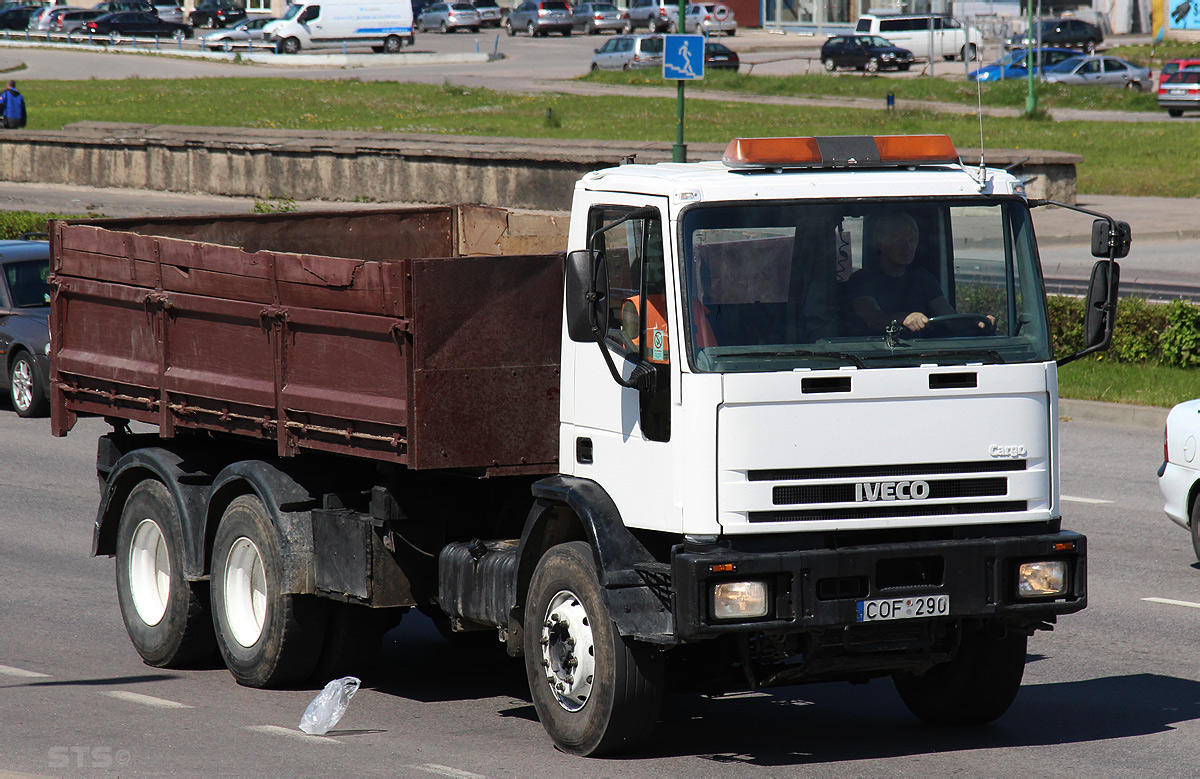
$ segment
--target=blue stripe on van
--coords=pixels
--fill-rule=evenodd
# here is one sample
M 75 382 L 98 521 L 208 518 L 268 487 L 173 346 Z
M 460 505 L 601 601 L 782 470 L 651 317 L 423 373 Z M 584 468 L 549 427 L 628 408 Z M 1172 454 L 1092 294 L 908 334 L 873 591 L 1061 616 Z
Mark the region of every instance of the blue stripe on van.
M 406 27 L 398 26 L 393 27 L 365 28 L 358 28 L 354 31 L 358 34 L 392 34 L 396 33 L 401 34 L 411 34 L 414 29 L 410 26 Z

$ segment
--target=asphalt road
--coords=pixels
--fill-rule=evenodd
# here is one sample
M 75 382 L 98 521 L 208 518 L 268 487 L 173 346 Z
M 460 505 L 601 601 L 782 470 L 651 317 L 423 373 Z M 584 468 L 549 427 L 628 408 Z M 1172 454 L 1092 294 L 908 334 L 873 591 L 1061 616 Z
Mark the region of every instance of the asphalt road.
M 53 439 L 44 420 L 23 420 L 0 408 L 0 617 L 0 776 L 7 771 L 55 775 L 250 775 L 633 776 L 792 775 L 801 776 L 992 775 L 1189 775 L 1195 772 L 1195 745 L 1200 737 L 1200 672 L 1192 652 L 1200 618 L 1200 578 L 1186 533 L 1165 519 L 1153 474 L 1161 457 L 1161 430 L 1068 420 L 1062 423 L 1062 478 L 1067 526 L 1090 536 L 1090 607 L 1031 640 L 1025 685 L 1011 711 L 991 727 L 935 730 L 909 716 L 888 682 L 802 686 L 712 700 L 695 696 L 669 696 L 651 748 L 622 760 L 590 761 L 567 757 L 553 750 L 534 717 L 520 665 L 498 647 L 447 644 L 424 618 L 411 616 L 388 636 L 382 659 L 337 727 L 326 737 L 306 737 L 296 726 L 315 690 L 264 691 L 242 688 L 219 666 L 179 672 L 143 666 L 124 633 L 116 602 L 112 560 L 90 558 L 91 528 L 97 497 L 93 458 L 100 420 L 85 420 L 65 439 Z M 1153 602 L 1145 598 L 1189 602 L 1193 607 Z

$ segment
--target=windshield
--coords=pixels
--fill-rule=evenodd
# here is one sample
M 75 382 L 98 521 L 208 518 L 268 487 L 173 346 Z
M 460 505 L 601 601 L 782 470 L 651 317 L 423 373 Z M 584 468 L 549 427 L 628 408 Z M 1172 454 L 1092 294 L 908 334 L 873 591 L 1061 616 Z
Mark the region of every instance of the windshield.
M 288 6 L 282 18 L 284 20 L 290 20 L 294 18 L 303 10 L 304 6 L 300 4 L 293 4 Z
M 1046 72 L 1061 73 L 1070 73 L 1084 61 L 1082 57 L 1070 57 L 1053 66 L 1046 69 Z
M 689 353 L 694 369 L 704 372 L 754 372 L 842 366 L 880 367 L 991 362 L 1045 362 L 1052 356 L 1042 285 L 1028 208 L 1015 199 L 1003 202 L 851 202 L 830 204 L 766 203 L 694 207 L 683 216 L 683 285 L 692 301 L 683 308 L 689 319 Z
M 49 260 L 43 259 L 9 263 L 4 266 L 4 277 L 14 308 L 24 308 L 49 305 L 50 289 L 47 280 L 49 273 Z

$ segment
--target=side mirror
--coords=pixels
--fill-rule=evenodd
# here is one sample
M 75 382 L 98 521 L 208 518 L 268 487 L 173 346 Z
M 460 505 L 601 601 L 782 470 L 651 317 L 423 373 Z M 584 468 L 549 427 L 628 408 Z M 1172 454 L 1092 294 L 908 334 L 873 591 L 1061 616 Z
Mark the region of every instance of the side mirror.
M 601 342 L 606 331 L 609 315 L 606 262 L 602 253 L 589 250 L 576 250 L 567 254 L 565 272 L 565 303 L 568 334 L 573 342 Z
M 1110 222 L 1106 219 L 1096 219 L 1093 223 L 1091 238 L 1091 250 L 1094 257 L 1119 259 L 1127 257 L 1131 243 L 1131 230 L 1129 224 L 1123 221 L 1112 221 L 1113 229 L 1110 229 Z
M 1084 318 L 1084 349 L 1106 348 L 1111 340 L 1115 320 L 1120 268 L 1116 262 L 1100 261 L 1094 265 L 1089 285 Z M 1097 220 L 1098 223 L 1103 223 L 1107 226 L 1104 220 Z

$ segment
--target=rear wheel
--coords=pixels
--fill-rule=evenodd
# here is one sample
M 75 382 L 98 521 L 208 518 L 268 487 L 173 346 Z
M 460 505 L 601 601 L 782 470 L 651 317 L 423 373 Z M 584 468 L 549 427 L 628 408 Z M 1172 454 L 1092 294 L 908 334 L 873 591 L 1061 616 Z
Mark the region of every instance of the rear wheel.
M 1170 117 L 1177 118 L 1182 117 L 1184 113 L 1182 109 L 1168 109 L 1168 113 Z
M 446 21 L 443 20 L 439 26 L 439 31 L 442 35 L 449 33 L 450 29 Z
M 608 611 L 599 582 L 591 548 L 581 541 L 554 546 L 539 562 L 531 579 L 527 603 L 524 645 L 527 675 L 533 702 L 543 726 L 560 750 L 581 755 L 598 755 L 633 748 L 651 737 L 661 704 L 663 680 L 662 654 L 652 647 L 621 637 Z
M 397 36 L 389 36 L 386 37 L 382 48 L 383 52 L 392 54 L 399 53 L 402 49 L 403 44 L 401 38 Z
M 621 29 L 622 34 L 631 34 L 634 28 L 632 22 L 627 19 Z
M 897 674 L 893 678 L 898 693 L 912 713 L 928 723 L 940 725 L 980 725 L 993 721 L 1005 713 L 1011 705 L 1020 687 L 1026 658 L 1027 636 L 1011 631 L 999 638 L 990 635 L 985 628 L 965 628 L 959 648 L 953 660 L 932 668 L 921 675 Z
M 158 667 L 184 667 L 209 658 L 216 649 L 206 583 L 189 583 L 184 577 L 182 530 L 179 514 L 166 486 L 155 479 L 146 479 L 134 487 L 126 500 L 118 526 L 116 574 L 118 601 L 127 632 L 135 648 L 147 664 Z
M 974 61 L 978 55 L 977 47 L 971 43 L 966 43 L 959 52 L 963 61 Z
M 9 370 L 10 395 L 13 408 L 19 416 L 26 418 L 45 416 L 49 406 L 44 385 L 37 371 L 34 359 L 29 352 L 21 351 L 13 360 Z
M 121 37 L 119 33 L 113 31 L 108 34 L 108 40 L 111 45 L 116 45 L 120 43 Z
M 281 559 L 277 533 L 258 497 L 247 495 L 236 498 L 225 511 L 217 531 L 213 552 L 211 595 L 219 648 L 226 665 L 239 683 L 251 687 L 277 686 L 302 680 L 311 674 L 320 656 L 326 623 L 328 604 L 310 595 L 282 593 Z
M 530 37 L 536 37 L 537 33 L 537 29 L 534 23 L 530 21 L 527 26 L 527 32 Z
M 505 20 L 504 24 L 506 31 L 509 36 L 515 36 L 516 32 L 510 20 Z
M 1190 533 L 1194 552 L 1198 560 L 1200 560 L 1200 500 L 1197 500 L 1192 507 L 1190 515 Z
M 1131 81 L 1126 82 L 1126 88 L 1130 90 L 1135 92 L 1139 92 L 1143 91 L 1142 84 L 1138 81 L 1129 80 Z

